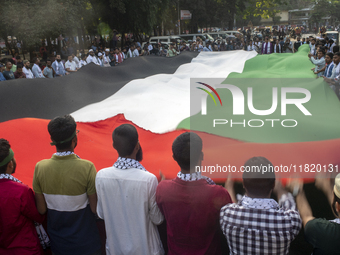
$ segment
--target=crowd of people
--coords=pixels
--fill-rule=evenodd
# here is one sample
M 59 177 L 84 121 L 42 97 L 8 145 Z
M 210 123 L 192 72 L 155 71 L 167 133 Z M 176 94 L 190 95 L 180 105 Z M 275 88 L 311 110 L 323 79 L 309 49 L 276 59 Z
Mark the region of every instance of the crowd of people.
M 160 44 L 151 44 L 147 42 L 142 46 L 139 42 L 131 43 L 122 48 L 118 47 L 109 49 L 99 46 L 93 43 L 86 53 L 82 50 L 74 52 L 74 48 L 71 43 L 68 48 L 64 47 L 65 53 L 61 54 L 53 51 L 49 59 L 44 45 L 40 51 L 41 56 L 34 57 L 32 61 L 24 60 L 16 53 L 14 58 L 8 58 L 0 59 L 0 81 L 25 78 L 54 78 L 64 76 L 77 71 L 84 66 L 91 63 L 104 67 L 109 67 L 121 64 L 125 59 L 150 55 L 173 57 L 184 51 L 203 51 L 208 52 L 217 51 L 238 50 L 243 49 L 249 51 L 255 51 L 259 54 L 286 53 L 296 53 L 302 44 L 308 44 L 310 48 L 309 58 L 316 67 L 311 70 L 319 77 L 323 77 L 340 98 L 339 88 L 340 84 L 339 47 L 335 42 L 324 34 L 320 38 L 311 36 L 301 39 L 299 35 L 294 43 L 283 32 L 277 37 L 273 36 L 272 41 L 266 36 L 262 42 L 258 37 L 252 39 L 249 33 L 242 37 L 238 36 L 236 39 L 231 41 L 219 39 L 214 41 L 204 41 L 199 37 L 194 41 L 187 43 L 188 42 L 171 43 L 169 46 Z M 66 55 L 68 60 L 62 59 Z
M 280 37 L 279 39 L 274 38 L 271 42 L 267 36 L 263 43 L 257 38 L 254 43 L 251 39 L 247 48 L 248 51 L 256 51 L 260 54 L 285 53 L 293 53 L 298 51 L 299 47 L 305 44 L 309 45 L 308 59 L 316 66 L 310 70 L 318 77 L 323 77 L 325 81 L 329 84 L 339 98 L 340 100 L 340 64 L 339 66 L 340 56 L 339 47 L 333 39 L 329 39 L 325 33 L 320 37 L 316 37 L 310 36 L 302 39 L 298 36 L 296 42 L 291 42 L 289 38 Z
M 77 71 L 84 66 L 90 63 L 93 63 L 102 67 L 112 67 L 120 64 L 125 60 L 129 58 L 151 55 L 170 57 L 176 56 L 182 51 L 187 49 L 180 49 L 174 44 L 170 44 L 169 47 L 158 47 L 158 45 L 153 46 L 147 42 L 143 48 L 143 50 L 139 41 L 123 48 L 117 47 L 112 49 L 96 46 L 94 42 L 88 50 L 81 50 L 75 54 L 72 45 L 68 48 L 64 47 L 62 53 L 52 51 L 48 58 L 46 47 L 37 54 L 31 61 L 27 60 L 22 60 L 20 55 L 16 53 L 13 58 L 6 58 L 0 59 L 0 81 L 25 78 L 31 79 L 36 78 L 54 78 L 64 76 Z
M 222 242 L 227 242 L 231 254 L 287 254 L 291 243 L 304 225 L 305 238 L 314 248 L 314 254 L 336 254 L 338 250 L 338 241 L 340 237 L 340 174 L 336 177 L 333 187 L 329 179 L 317 179 L 318 187 L 324 191 L 333 208 L 336 219 L 332 221 L 314 218 L 303 190 L 303 183 L 297 179 L 284 188 L 272 170 L 267 172 L 249 171 L 243 173 L 243 185 L 246 193 L 237 200 L 231 179 L 226 180 L 225 187 L 216 184 L 209 178 L 194 170 L 201 165 L 203 158 L 203 141 L 197 134 L 190 132 L 183 133 L 176 138 L 172 145 L 172 156 L 178 165 L 178 176 L 171 180 L 159 180 L 142 165 L 143 153 L 136 128 L 129 124 L 123 124 L 114 129 L 112 136 L 113 148 L 117 151 L 118 157 L 113 165 L 97 172 L 94 164 L 75 154 L 76 145 L 82 142 L 78 137 L 77 125 L 71 115 L 51 119 L 47 127 L 51 140 L 51 145 L 57 149 L 50 159 L 43 159 L 36 164 L 33 180 L 33 190 L 12 175 L 21 169 L 16 169 L 15 154 L 7 140 L 0 138 L 0 254 L 23 255 L 43 254 L 42 244 L 51 245 L 52 254 L 75 255 L 101 255 L 102 244 L 96 223 L 96 217 L 105 221 L 106 239 L 105 249 L 107 254 L 145 255 L 156 254 L 221 254 Z M 245 162 L 245 169 L 259 169 L 262 165 L 274 166 L 268 159 L 261 157 L 253 157 Z M 166 245 L 162 242 L 157 226 L 166 221 Z M 39 223 L 43 223 L 47 216 L 47 235 Z M 278 203 L 270 197 L 273 192 L 277 195 Z
M 107 49 L 97 52 L 91 48 L 86 55 L 83 50 L 78 54 L 78 58 L 74 53 L 67 55 L 67 60 L 62 58 L 60 53 L 56 53 L 54 57 L 53 54 L 50 59 L 42 60 L 38 57 L 34 57 L 32 61 L 26 60 L 23 61 L 19 55 L 14 58 L 5 58 L 0 60 L 0 81 L 15 79 L 26 78 L 30 79 L 37 78 L 54 78 L 64 76 L 77 71 L 82 67 L 90 63 L 93 63 L 99 66 L 108 67 L 117 65 L 122 63 L 126 58 L 140 56 L 137 49 L 136 52 L 132 45 L 129 51 L 121 50 L 117 48 L 114 50 Z

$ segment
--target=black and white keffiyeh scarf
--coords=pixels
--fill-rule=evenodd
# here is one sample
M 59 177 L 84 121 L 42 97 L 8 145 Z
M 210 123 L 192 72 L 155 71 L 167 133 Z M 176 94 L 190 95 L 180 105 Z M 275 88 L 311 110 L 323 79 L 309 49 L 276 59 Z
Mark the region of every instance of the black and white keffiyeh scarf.
M 212 185 L 216 185 L 213 180 L 212 181 L 209 177 L 203 176 L 202 177 L 201 172 L 197 172 L 185 174 L 180 171 L 177 175 L 178 178 L 184 181 L 190 181 L 188 182 L 194 181 L 201 180 L 199 179 L 204 179 L 206 180 L 208 184 Z
M 66 151 L 62 152 L 57 152 L 52 155 L 59 156 L 66 156 L 74 154 L 74 152 L 70 151 Z
M 121 169 L 125 169 L 136 168 L 145 171 L 147 171 L 138 161 L 133 159 L 129 158 L 118 157 L 117 161 L 115 162 L 113 166 L 116 168 Z
M 240 202 L 241 205 L 247 208 L 258 209 L 278 209 L 279 207 L 278 203 L 275 200 L 271 199 L 255 198 L 251 198 L 247 196 L 244 196 Z
M 0 179 L 6 179 L 11 180 L 15 182 L 22 183 L 21 181 L 9 174 L 2 173 L 1 175 L 0 173 Z
M 38 237 L 40 241 L 41 246 L 42 244 L 43 249 L 50 247 L 50 240 L 45 230 L 41 224 L 36 222 L 34 222 L 35 226 L 38 236 Z M 0 179 L 7 179 L 15 182 L 22 183 L 21 181 L 9 174 L 5 174 L 3 173 L 1 174 L 0 175 Z
M 53 154 L 53 155 L 61 157 L 65 156 L 74 155 L 72 154 L 76 155 L 76 157 L 80 159 L 80 157 L 78 155 L 71 151 L 66 151 L 62 152 L 57 152 Z

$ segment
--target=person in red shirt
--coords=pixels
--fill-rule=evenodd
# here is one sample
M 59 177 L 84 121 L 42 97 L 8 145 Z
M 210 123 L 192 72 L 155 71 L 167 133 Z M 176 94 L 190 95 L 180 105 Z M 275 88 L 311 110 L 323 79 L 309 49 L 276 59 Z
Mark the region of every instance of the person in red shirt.
M 221 254 L 221 231 L 219 225 L 219 218 L 220 210 L 223 206 L 232 202 L 229 193 L 221 186 L 216 185 L 209 177 L 202 176 L 200 172 L 195 172 L 195 166 L 200 166 L 203 159 L 202 144 L 201 138 L 196 133 L 186 132 L 177 137 L 172 145 L 173 157 L 181 169 L 176 178 L 172 180 L 164 180 L 159 183 L 156 193 L 156 199 L 158 207 L 165 217 L 167 230 L 168 252 L 169 255 L 176 254 L 196 255 L 205 254 Z
M 37 222 L 42 223 L 44 219 L 44 216 L 40 215 L 36 207 L 34 195 L 32 189 L 22 183 L 11 175 L 16 171 L 16 161 L 12 150 L 8 141 L 4 139 L 0 139 L 0 254 L 17 255 L 39 255 L 43 254 L 42 246 L 41 246 L 35 226 L 34 221 Z
M 17 65 L 17 69 L 16 72 L 14 72 L 15 79 L 26 78 L 26 76 L 24 72 L 23 73 L 23 68 L 22 64 L 18 64 L 20 65 Z

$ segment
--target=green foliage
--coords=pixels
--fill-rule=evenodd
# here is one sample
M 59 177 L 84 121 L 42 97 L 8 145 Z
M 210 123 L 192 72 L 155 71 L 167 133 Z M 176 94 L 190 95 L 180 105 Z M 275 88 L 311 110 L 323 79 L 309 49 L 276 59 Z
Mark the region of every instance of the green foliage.
M 333 20 L 338 20 L 339 16 L 340 6 L 340 2 L 336 0 L 334 1 L 318 0 L 320 1 L 312 1 L 312 2 L 314 6 L 313 11 L 311 16 L 311 20 L 315 22 L 321 22 L 323 17 L 329 17 Z
M 88 5 L 88 2 L 83 0 L 32 0 L 28 1 L 24 0 L 18 0 L 14 1 L 10 0 L 1 0 L 0 17 L 0 21 L 1 25 L 0 30 L 0 37 L 14 36 L 24 41 L 24 45 L 28 48 L 40 43 L 41 39 L 48 38 L 55 38 L 62 34 L 75 32 L 76 28 L 77 30 L 83 21 L 83 17 L 91 13 L 91 9 L 87 9 Z
M 245 12 L 244 13 L 244 18 L 251 16 L 257 17 L 259 16 L 265 19 L 272 17 L 276 17 L 274 16 L 281 11 L 281 6 L 286 4 L 285 0 L 265 0 L 261 1 L 257 0 L 249 0 L 247 4 L 247 7 Z
M 144 32 L 151 32 L 157 20 L 157 16 L 161 15 L 167 9 L 168 1 L 154 0 L 142 0 L 144 1 L 136 0 L 90 0 L 91 3 L 98 17 L 101 17 L 101 20 L 109 25 L 112 29 L 116 29 L 122 32 L 131 32 L 136 34 Z
M 131 33 L 138 34 L 145 33 L 150 34 L 154 28 L 159 28 L 163 24 L 165 29 L 177 31 L 176 26 L 178 18 L 178 2 L 180 10 L 189 10 L 192 14 L 192 20 L 182 21 L 182 27 L 189 29 L 193 32 L 197 32 L 197 27 L 232 27 L 235 14 L 241 15 L 245 18 L 261 16 L 262 17 L 273 17 L 279 11 L 278 6 L 284 1 L 295 1 L 293 0 L 199 0 L 29 0 L 0 0 L 0 37 L 14 36 L 23 41 L 26 48 L 39 44 L 41 39 L 57 37 L 61 34 L 66 35 L 76 35 L 81 30 L 83 34 L 96 34 L 109 29 L 102 24 L 108 24 L 110 30 L 115 29 L 121 33 Z

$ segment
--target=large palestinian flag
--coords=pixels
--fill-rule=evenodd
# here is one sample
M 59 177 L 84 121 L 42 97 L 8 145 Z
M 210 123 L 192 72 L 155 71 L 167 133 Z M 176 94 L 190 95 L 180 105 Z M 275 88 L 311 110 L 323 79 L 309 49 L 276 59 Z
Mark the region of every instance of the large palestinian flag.
M 79 134 L 78 146 L 75 152 L 82 158 L 92 161 L 98 169 L 112 165 L 118 156 L 112 146 L 111 134 L 115 127 L 124 123 L 131 123 L 137 127 L 144 154 L 143 166 L 158 177 L 160 171 L 168 178 L 174 178 L 179 170 L 172 158 L 171 146 L 174 139 L 181 133 L 191 129 L 196 131 L 203 138 L 204 162 L 205 166 L 230 165 L 239 169 L 246 160 L 254 156 L 265 156 L 276 165 L 295 166 L 316 164 L 322 167 L 331 164 L 336 165 L 340 162 L 337 153 L 339 149 L 340 135 L 337 131 L 340 121 L 338 100 L 333 91 L 320 79 L 316 79 L 310 70 L 313 66 L 307 58 L 308 46 L 302 46 L 297 54 L 275 54 L 258 56 L 253 52 L 238 51 L 218 52 L 203 52 L 198 55 L 192 52 L 186 52 L 174 58 L 164 58 L 152 56 L 130 59 L 118 66 L 110 68 L 102 68 L 91 64 L 84 67 L 78 72 L 68 76 L 54 79 L 17 80 L 2 82 L 0 86 L 0 136 L 9 140 L 15 153 L 18 166 L 15 176 L 28 185 L 32 183 L 35 163 L 51 156 L 56 148 L 49 145 L 50 140 L 46 125 L 53 117 L 70 113 L 78 123 Z M 219 88 L 215 84 L 230 84 L 231 82 L 245 93 L 250 83 L 253 88 L 253 104 L 256 109 L 269 109 L 271 105 L 272 88 L 293 87 L 305 88 L 311 92 L 311 99 L 303 105 L 313 116 L 306 116 L 294 105 L 287 106 L 287 119 L 295 119 L 299 124 L 293 128 L 264 126 L 260 128 L 244 127 L 229 129 L 221 125 L 217 128 L 211 128 L 211 122 L 205 117 L 230 119 L 235 118 L 231 110 L 233 101 L 230 94 Z M 207 105 L 208 115 L 204 116 L 198 111 L 192 111 L 190 77 L 205 84 L 208 78 L 214 78 L 215 83 L 208 91 L 214 97 L 207 96 Z M 260 118 L 246 109 L 243 117 L 238 116 L 234 121 L 239 121 Z M 270 119 L 282 119 L 280 104 Z M 218 182 L 226 178 L 226 173 L 214 174 L 210 176 Z M 223 106 L 215 105 L 217 98 L 213 90 L 219 95 Z M 196 84 L 196 87 L 206 88 L 205 85 Z

